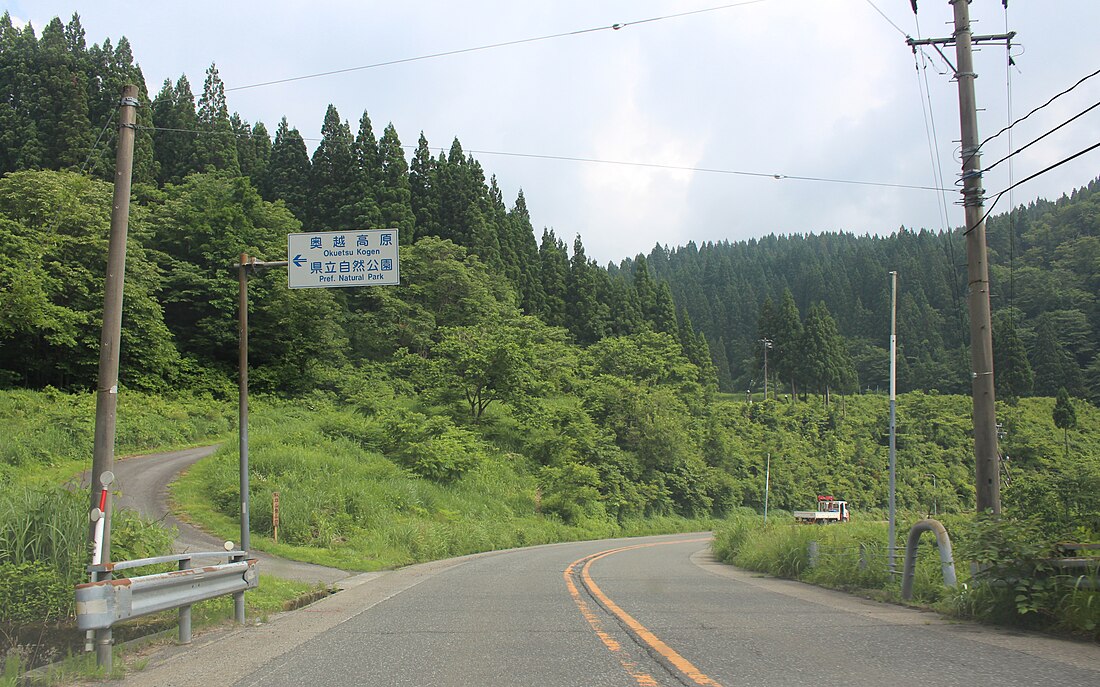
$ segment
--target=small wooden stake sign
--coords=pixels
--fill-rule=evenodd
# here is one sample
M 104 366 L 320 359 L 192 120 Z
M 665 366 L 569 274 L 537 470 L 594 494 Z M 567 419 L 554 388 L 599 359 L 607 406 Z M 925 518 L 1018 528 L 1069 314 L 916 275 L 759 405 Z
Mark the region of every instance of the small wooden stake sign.
M 272 514 L 273 526 L 274 542 L 278 544 L 279 513 L 280 500 L 279 499 L 279 492 L 272 492 Z

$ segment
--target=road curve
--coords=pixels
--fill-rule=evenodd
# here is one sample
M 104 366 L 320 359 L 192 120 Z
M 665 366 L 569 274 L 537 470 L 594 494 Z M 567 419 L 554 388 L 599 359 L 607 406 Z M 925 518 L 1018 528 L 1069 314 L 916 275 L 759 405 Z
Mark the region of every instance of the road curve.
M 372 577 L 354 578 L 348 589 L 304 609 L 275 617 L 265 624 L 211 633 L 189 647 L 171 647 L 149 657 L 148 667 L 122 681 L 134 687 L 216 683 L 239 687 L 299 685 L 521 685 L 556 686 L 759 685 L 789 687 L 832 685 L 1047 685 L 1063 687 L 1100 685 L 1100 647 L 942 620 L 934 614 L 863 600 L 797 583 L 760 577 L 717 563 L 710 556 L 705 535 L 678 535 L 553 545 L 477 555 L 414 566 Z
M 177 451 L 124 458 L 115 461 L 113 469 L 116 479 L 113 487 L 115 508 L 124 508 L 137 511 L 145 517 L 177 528 L 178 533 L 173 549 L 178 553 L 222 550 L 223 541 L 174 516 L 169 509 L 168 486 L 185 470 L 198 461 L 215 453 L 219 446 L 208 446 Z M 310 583 L 331 584 L 347 578 L 351 574 L 343 570 L 282 559 L 254 550 L 251 555 L 258 559 L 261 573 Z M 82 487 L 89 488 L 89 472 L 82 474 Z

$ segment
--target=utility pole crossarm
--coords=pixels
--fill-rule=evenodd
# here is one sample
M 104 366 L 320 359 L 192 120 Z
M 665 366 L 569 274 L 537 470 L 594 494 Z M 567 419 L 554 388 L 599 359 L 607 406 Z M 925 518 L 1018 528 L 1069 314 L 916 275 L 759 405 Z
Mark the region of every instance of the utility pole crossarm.
M 971 44 L 995 42 L 1000 42 L 1009 43 L 1017 35 L 1015 31 L 1004 34 L 982 35 L 976 35 L 971 37 Z M 919 39 L 907 38 L 907 44 L 912 47 L 927 45 L 940 45 L 951 46 L 956 44 L 956 36 L 944 38 L 935 38 Z

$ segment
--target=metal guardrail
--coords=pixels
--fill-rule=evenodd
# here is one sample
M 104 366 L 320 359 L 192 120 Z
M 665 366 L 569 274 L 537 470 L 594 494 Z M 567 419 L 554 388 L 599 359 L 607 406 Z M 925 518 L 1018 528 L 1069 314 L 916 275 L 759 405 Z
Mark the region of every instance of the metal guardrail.
M 229 594 L 234 595 L 237 621 L 244 622 L 243 591 L 258 587 L 257 559 L 247 559 L 245 551 L 235 550 L 181 554 L 87 566 L 94 581 L 75 586 L 77 627 L 82 630 L 96 631 L 97 658 L 100 665 L 110 665 L 111 628 L 116 623 L 166 610 L 179 609 L 179 641 L 185 644 L 191 641 L 191 604 Z M 115 572 L 166 563 L 178 563 L 179 570 L 121 579 L 112 579 Z M 229 562 L 192 568 L 193 559 L 224 558 Z
M 1097 584 L 1100 579 L 1100 557 L 1093 555 L 1079 555 L 1091 551 L 1100 551 L 1100 544 L 1095 543 L 1091 544 L 1065 542 L 1055 545 L 1055 551 L 1062 555 L 1042 560 L 1052 568 L 1061 572 L 1054 576 L 1064 583 L 1079 588 L 1092 590 L 1097 588 Z

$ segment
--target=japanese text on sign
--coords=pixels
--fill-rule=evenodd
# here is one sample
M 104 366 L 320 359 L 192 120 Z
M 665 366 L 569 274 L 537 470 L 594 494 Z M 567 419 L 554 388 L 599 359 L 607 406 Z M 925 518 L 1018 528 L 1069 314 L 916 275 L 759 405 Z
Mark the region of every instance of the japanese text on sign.
M 288 284 L 290 288 L 323 288 L 374 285 L 396 285 L 400 284 L 397 229 L 347 231 L 288 234 Z

